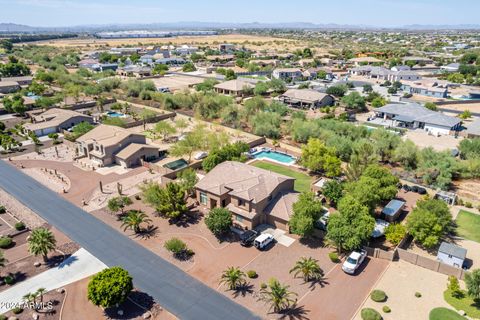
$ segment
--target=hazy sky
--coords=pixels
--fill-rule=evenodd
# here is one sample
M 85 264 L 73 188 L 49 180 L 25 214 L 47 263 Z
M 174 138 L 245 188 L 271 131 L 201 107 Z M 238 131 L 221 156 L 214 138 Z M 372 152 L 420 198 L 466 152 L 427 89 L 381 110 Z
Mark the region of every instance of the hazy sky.
M 99 0 L 0 0 L 0 22 L 8 22 L 38 26 L 64 26 L 94 24 L 172 22 L 185 21 L 230 22 L 304 22 L 371 25 L 378 26 L 399 26 L 407 24 L 480 24 L 480 0 L 235 0 Z

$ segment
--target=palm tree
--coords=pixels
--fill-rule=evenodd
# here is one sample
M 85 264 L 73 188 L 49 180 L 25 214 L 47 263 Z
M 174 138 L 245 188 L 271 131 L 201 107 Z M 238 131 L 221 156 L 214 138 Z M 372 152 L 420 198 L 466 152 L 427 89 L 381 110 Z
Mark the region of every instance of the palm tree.
M 34 254 L 36 256 L 41 254 L 45 263 L 48 258 L 48 252 L 55 250 L 56 240 L 52 232 L 45 228 L 38 228 L 34 229 L 28 239 L 28 244 L 30 253 Z
M 140 226 L 144 223 L 149 223 L 153 221 L 148 217 L 148 215 L 139 210 L 130 210 L 126 216 L 121 220 L 123 220 L 122 227 L 124 227 L 124 231 L 125 231 L 130 228 L 131 229 L 136 233 L 140 233 L 141 229 Z
M 43 295 L 47 292 L 45 288 L 39 288 L 39 290 L 38 288 L 36 292 L 40 297 L 40 302 L 43 303 Z
M 225 284 L 228 288 L 230 290 L 235 290 L 242 285 L 245 284 L 245 273 L 242 271 L 237 267 L 230 267 L 224 271 L 223 272 L 221 277 L 220 284 Z
M 22 298 L 24 301 L 28 303 L 29 302 L 32 300 L 32 293 L 29 293 L 25 294 Z
M 277 313 L 286 309 L 287 309 L 296 303 L 297 299 L 292 297 L 297 295 L 297 294 L 288 290 L 290 286 L 286 285 L 282 285 L 276 278 L 271 278 L 268 285 L 260 290 L 260 296 L 259 300 L 263 301 L 270 304 L 270 311 L 273 307 L 274 312 Z
M 317 280 L 322 278 L 324 274 L 323 270 L 320 267 L 317 260 L 311 257 L 307 258 L 303 257 L 296 262 L 294 266 L 289 272 L 294 273 L 294 277 L 296 277 L 300 274 L 302 275 L 305 282 L 313 280 Z

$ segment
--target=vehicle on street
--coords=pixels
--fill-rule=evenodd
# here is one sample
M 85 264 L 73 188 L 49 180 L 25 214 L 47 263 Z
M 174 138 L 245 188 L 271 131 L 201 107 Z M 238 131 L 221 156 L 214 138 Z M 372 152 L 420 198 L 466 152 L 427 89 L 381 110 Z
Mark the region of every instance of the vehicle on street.
M 241 245 L 247 247 L 252 246 L 252 245 L 254 241 L 258 236 L 259 234 L 257 231 L 253 230 L 247 230 L 240 235 L 240 241 Z
M 316 221 L 315 222 L 314 226 L 319 229 L 322 230 L 326 231 L 327 230 L 327 226 L 330 214 L 331 213 L 327 211 L 324 215 L 323 215 Z
M 345 273 L 354 275 L 356 271 L 361 265 L 365 259 L 366 255 L 367 254 L 365 250 L 361 250 L 359 251 L 353 251 L 348 257 L 345 261 L 342 266 L 342 269 Z
M 254 240 L 254 245 L 257 249 L 262 250 L 266 247 L 271 243 L 272 243 L 274 239 L 272 235 L 270 234 L 265 233 L 260 235 Z

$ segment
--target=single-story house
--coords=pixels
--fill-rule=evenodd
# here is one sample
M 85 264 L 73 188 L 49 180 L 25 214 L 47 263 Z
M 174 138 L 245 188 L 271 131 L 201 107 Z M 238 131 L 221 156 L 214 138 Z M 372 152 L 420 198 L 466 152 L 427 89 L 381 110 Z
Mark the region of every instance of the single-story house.
M 33 83 L 33 77 L 31 76 L 18 76 L 16 77 L 5 77 L 1 78 L 1 81 L 10 81 L 18 83 L 18 85 L 23 86 L 27 86 Z
M 434 83 L 427 83 L 423 81 L 403 81 L 401 88 L 402 90 L 411 94 L 416 94 L 433 97 L 438 98 L 448 98 L 448 87 L 446 86 L 437 85 Z
M 405 64 L 408 62 L 413 62 L 416 64 L 432 64 L 433 62 L 433 60 L 429 58 L 424 57 L 412 56 L 407 56 L 402 59 L 403 63 Z
M 266 170 L 235 161 L 227 161 L 219 164 L 207 174 L 195 185 L 196 197 L 200 204 L 209 209 L 217 207 L 225 207 L 232 213 L 234 226 L 245 229 L 251 229 L 260 224 L 268 223 L 288 231 L 288 222 L 291 215 L 291 206 L 298 195 L 293 189 L 295 179 Z
M 451 63 L 440 67 L 441 70 L 447 72 L 458 72 L 459 66 L 460 68 L 460 63 Z
M 31 123 L 24 124 L 24 128 L 26 132 L 33 132 L 37 136 L 44 136 L 53 133 L 58 133 L 64 130 L 66 130 L 82 122 L 94 123 L 92 117 L 75 111 L 57 108 L 52 108 L 38 115 L 32 115 L 31 119 Z
M 468 138 L 473 138 L 480 137 L 480 119 L 477 119 L 468 125 L 466 132 Z
M 437 255 L 437 260 L 445 264 L 455 267 L 462 268 L 464 262 L 466 258 L 467 253 L 466 249 L 450 243 L 442 242 L 439 248 Z
M 21 89 L 20 85 L 16 82 L 14 81 L 0 81 L 0 93 L 2 94 L 6 94 L 15 92 Z
M 126 129 L 120 127 L 101 124 L 77 139 L 75 143 L 78 156 L 87 158 L 98 167 L 109 165 L 116 163 L 128 167 L 138 164 L 141 160 L 150 161 L 159 156 L 158 148 L 156 153 L 146 143 L 146 137 L 141 134 L 131 132 Z
M 217 84 L 214 86 L 214 90 L 219 93 L 231 95 L 236 96 L 243 96 L 248 92 L 246 91 L 253 90 L 255 86 L 255 85 L 248 81 L 240 79 L 236 79 L 232 80 Z
M 392 82 L 408 80 L 406 81 L 413 81 L 418 80 L 422 78 L 419 74 L 414 71 L 408 70 L 401 70 L 397 71 L 391 71 L 388 76 L 388 80 Z
M 377 64 L 382 63 L 385 61 L 376 58 L 374 57 L 356 57 L 358 58 L 353 58 L 348 60 L 348 63 L 353 64 L 357 66 L 368 64 Z
M 404 65 L 396 65 L 398 66 L 394 66 L 389 70 L 396 71 L 407 71 L 411 70 L 410 66 Z
M 324 72 L 326 73 L 325 79 L 330 80 L 334 79 L 334 75 L 331 69 L 330 68 L 322 67 L 318 67 L 316 68 L 310 68 L 306 70 L 303 72 L 303 76 L 308 79 L 315 79 L 317 78 L 319 73 Z
M 407 104 L 388 104 L 374 110 L 377 118 L 381 118 L 392 126 L 397 127 L 413 129 L 422 129 L 435 135 L 447 135 L 454 131 L 460 130 L 461 126 L 461 120 L 458 118 L 449 116 L 436 111 L 432 111 L 417 103 L 411 103 Z
M 322 107 L 329 106 L 333 105 L 335 101 L 333 97 L 325 93 L 322 93 L 315 90 L 309 89 L 289 89 L 283 94 L 279 97 L 279 100 L 288 105 L 292 107 L 303 108 L 317 108 Z
M 398 219 L 398 218 L 402 211 L 406 203 L 407 202 L 395 199 L 393 199 L 383 208 L 381 213 L 384 215 L 384 219 L 389 222 L 393 222 Z
M 150 76 L 151 74 L 152 69 L 151 68 L 147 66 L 130 65 L 128 66 L 122 67 L 117 69 L 117 74 L 124 76 L 129 76 L 127 77 L 133 76 L 137 78 L 145 77 L 146 76 Z
M 303 76 L 302 71 L 298 68 L 278 68 L 273 70 L 272 75 L 273 78 L 285 80 L 288 79 L 295 79 L 300 78 Z

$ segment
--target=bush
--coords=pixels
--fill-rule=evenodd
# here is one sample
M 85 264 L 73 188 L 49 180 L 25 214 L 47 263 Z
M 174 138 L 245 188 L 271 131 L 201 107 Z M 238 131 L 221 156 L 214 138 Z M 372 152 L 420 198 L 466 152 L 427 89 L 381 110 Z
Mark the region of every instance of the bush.
M 12 239 L 9 237 L 0 237 L 0 248 L 5 249 L 5 248 L 9 248 L 12 244 Z
M 0 214 L 2 214 L 6 212 L 6 208 L 4 206 L 0 205 Z
M 423 296 L 422 295 L 420 292 L 416 292 L 415 295 L 415 297 L 419 298 Z
M 261 283 L 260 286 L 261 289 L 266 289 L 268 287 L 266 283 Z
M 23 312 L 23 308 L 19 307 L 14 307 L 16 308 L 12 309 L 12 312 L 15 314 L 19 314 Z
M 88 284 L 87 298 L 95 305 L 105 308 L 108 308 L 123 303 L 133 289 L 133 283 L 132 278 L 128 272 L 120 267 L 111 267 L 100 272 L 93 276 Z
M 386 306 L 382 306 L 384 307 L 382 309 L 384 313 L 390 313 L 391 311 L 390 307 Z
M 215 235 L 218 236 L 225 233 L 229 231 L 232 224 L 232 216 L 229 210 L 222 208 L 213 208 L 209 213 L 205 219 L 205 223 L 210 231 Z
M 188 248 L 185 242 L 177 238 L 171 238 L 171 239 L 165 242 L 164 246 L 168 251 L 172 252 L 175 257 L 178 258 L 187 258 L 193 255 L 194 255 L 194 251 Z
M 8 317 L 4 315 L 0 315 L 0 320 L 7 320 L 8 318 Z
M 470 202 L 465 202 L 465 207 L 469 208 L 473 208 L 473 204 Z
M 381 290 L 373 290 L 370 295 L 371 299 L 376 302 L 383 302 L 385 301 L 387 297 L 385 292 Z
M 256 272 L 257 271 L 252 270 L 248 270 L 250 271 L 246 271 L 248 272 L 246 273 L 248 277 L 252 279 L 257 277 L 258 276 Z
M 339 257 L 338 256 L 337 252 L 330 252 L 328 255 L 331 261 L 335 263 L 339 263 L 340 261 Z
M 4 282 L 8 285 L 12 285 L 16 283 L 15 279 L 13 275 L 10 274 L 4 277 Z
M 26 227 L 24 223 L 25 222 L 20 222 L 22 221 L 15 223 L 15 226 L 14 226 L 17 231 L 20 231 L 25 229 Z
M 375 310 L 371 308 L 365 308 L 361 310 L 361 316 L 362 320 L 381 320 L 382 318 L 380 314 Z
M 395 224 L 390 224 L 385 230 L 385 236 L 388 241 L 394 245 L 398 245 L 405 236 L 406 232 L 406 228 L 404 225 L 397 223 L 393 223 Z

